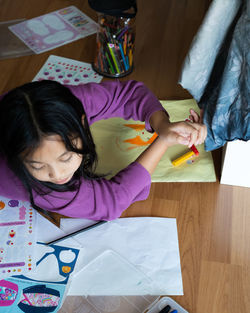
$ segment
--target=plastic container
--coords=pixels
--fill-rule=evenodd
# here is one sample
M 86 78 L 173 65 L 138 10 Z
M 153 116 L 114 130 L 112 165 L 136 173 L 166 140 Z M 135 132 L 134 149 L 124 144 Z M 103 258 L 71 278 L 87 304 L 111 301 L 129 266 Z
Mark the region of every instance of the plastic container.
M 177 310 L 178 313 L 188 313 L 188 311 L 187 311 L 183 308 L 176 302 L 171 298 L 169 297 L 163 297 L 158 300 L 156 300 L 142 313 L 158 313 L 162 310 L 168 305 L 171 307 L 170 312 Z
M 9 30 L 9 27 L 22 22 L 26 20 L 24 19 L 19 19 L 15 20 L 11 20 L 2 22 L 0 22 L 0 42 L 4 44 L 0 44 L 0 60 L 3 59 L 13 58 L 25 56 L 34 54 L 34 50 L 33 52 L 28 46 Z
M 133 57 L 135 38 L 135 20 L 137 9 L 136 0 L 89 0 L 90 7 L 96 11 L 98 15 L 98 30 L 96 40 L 96 52 L 94 61 L 92 64 L 93 69 L 99 74 L 108 77 L 123 77 L 131 73 L 134 66 Z

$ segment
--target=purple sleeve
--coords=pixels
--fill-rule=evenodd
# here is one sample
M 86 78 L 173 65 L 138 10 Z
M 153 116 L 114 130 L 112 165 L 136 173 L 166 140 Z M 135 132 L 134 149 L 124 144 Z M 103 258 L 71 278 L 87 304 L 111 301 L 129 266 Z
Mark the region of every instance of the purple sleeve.
M 130 80 L 131 81 L 122 81 L 116 80 L 114 81 L 110 81 L 99 83 L 89 83 L 84 85 L 74 86 L 67 86 L 72 92 L 82 103 L 84 107 L 89 124 L 91 124 L 99 120 L 115 117 L 120 117 L 127 120 L 130 119 L 142 121 L 145 121 L 146 128 L 148 131 L 152 131 L 149 121 L 150 118 L 153 113 L 160 110 L 165 111 L 161 104 L 155 96 L 143 83 Z
M 9 168 L 7 165 L 6 161 L 4 159 L 0 158 L 0 171 L 1 175 L 0 184 L 0 195 L 11 199 L 22 200 L 29 201 L 29 196 L 22 183 Z
M 117 174 L 110 180 L 103 179 L 91 181 L 82 180 L 80 188 L 77 194 L 73 192 L 52 192 L 45 196 L 41 196 L 34 193 L 34 198 L 35 204 L 44 209 L 49 211 L 53 211 L 69 217 L 92 219 L 93 220 L 111 220 L 117 218 L 135 201 L 145 200 L 148 196 L 150 189 L 151 179 L 150 175 L 144 167 L 138 163 L 134 162 Z M 11 199 L 24 200 L 29 201 L 29 196 L 27 192 L 20 181 L 7 166 L 5 162 L 0 159 L 1 180 L 0 183 L 0 195 Z M 58 210 L 58 208 L 66 205 L 66 207 Z
M 150 175 L 143 166 L 138 163 L 134 162 L 125 169 L 121 171 L 110 180 L 100 179 L 101 180 L 87 181 L 83 180 L 80 189 L 76 195 L 71 192 L 63 192 L 65 193 L 53 192 L 46 196 L 34 196 L 35 203 L 39 206 L 49 211 L 53 211 L 64 215 L 76 218 L 85 218 L 95 220 L 112 220 L 119 217 L 133 202 L 147 199 L 150 189 L 151 179 Z M 56 209 L 66 204 L 68 204 L 66 207 L 59 210 Z M 73 196 L 74 197 L 73 201 L 69 203 Z

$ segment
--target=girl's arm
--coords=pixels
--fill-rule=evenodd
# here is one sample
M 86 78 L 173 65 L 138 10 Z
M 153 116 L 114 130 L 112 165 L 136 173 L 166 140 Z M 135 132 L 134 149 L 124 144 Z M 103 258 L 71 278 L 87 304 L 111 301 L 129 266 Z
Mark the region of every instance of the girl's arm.
M 154 171 L 157 165 L 168 148 L 169 144 L 161 138 L 159 136 L 140 156 L 136 159 L 136 163 L 137 162 L 143 166 L 149 173 L 151 176 Z
M 147 199 L 150 190 L 151 178 L 149 173 L 141 164 L 134 162 L 118 173 L 110 180 L 103 179 L 90 181 L 82 179 L 79 191 L 59 192 L 54 191 L 46 195 L 39 195 L 33 192 L 34 200 L 36 205 L 46 210 L 59 213 L 66 216 L 78 218 L 83 218 L 95 220 L 112 220 L 119 217 L 133 202 Z M 29 196 L 22 183 L 8 167 L 4 160 L 0 158 L 0 171 L 1 175 L 0 188 L 0 195 L 10 199 L 15 199 L 29 201 Z M 65 207 L 60 210 L 57 209 L 60 207 Z
M 145 122 L 145 126 L 148 131 L 152 130 L 149 120 L 151 116 L 154 112 L 161 111 L 166 112 L 165 110 L 154 94 L 141 82 L 133 81 L 123 81 L 116 80 L 112 81 L 106 81 L 99 84 L 95 83 L 89 83 L 84 85 L 74 86 L 67 86 L 82 103 L 84 107 L 89 124 L 91 124 L 99 120 L 115 117 L 123 118 L 126 120 L 131 119 Z

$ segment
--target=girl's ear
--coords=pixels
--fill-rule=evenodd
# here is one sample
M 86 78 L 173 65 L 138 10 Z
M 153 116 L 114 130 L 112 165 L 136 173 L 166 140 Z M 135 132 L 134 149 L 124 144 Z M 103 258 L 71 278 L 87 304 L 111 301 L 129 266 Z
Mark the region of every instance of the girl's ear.
M 84 125 L 85 114 L 83 114 L 81 118 L 82 123 L 83 127 Z

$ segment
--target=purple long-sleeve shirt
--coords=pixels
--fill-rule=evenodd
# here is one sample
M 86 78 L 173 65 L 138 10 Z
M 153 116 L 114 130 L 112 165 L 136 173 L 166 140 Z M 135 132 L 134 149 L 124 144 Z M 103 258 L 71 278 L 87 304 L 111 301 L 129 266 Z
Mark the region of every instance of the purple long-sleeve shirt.
M 59 192 L 53 191 L 47 195 L 42 196 L 33 192 L 34 200 L 35 204 L 44 209 L 50 211 L 54 211 L 67 216 L 79 218 L 84 218 L 96 220 L 111 220 L 117 218 L 135 201 L 144 200 L 148 197 L 151 182 L 151 178 L 148 172 L 141 164 L 134 162 L 118 173 L 110 180 L 105 179 L 90 181 L 82 178 L 79 191 Z M 145 121 L 146 129 L 150 131 L 151 129 L 149 122 L 150 117 L 155 111 L 164 110 L 162 106 L 155 96 L 149 91 L 143 83 L 132 81 L 121 82 L 117 80 L 110 82 L 104 82 L 99 84 L 93 83 L 76 86 L 67 86 L 76 97 L 82 102 L 88 121 L 90 125 L 98 120 L 116 117 Z M 20 181 L 8 167 L 4 159 L 0 158 L 0 195 L 14 199 L 30 201 L 28 193 Z M 57 209 L 65 205 L 67 206 L 59 210 Z

